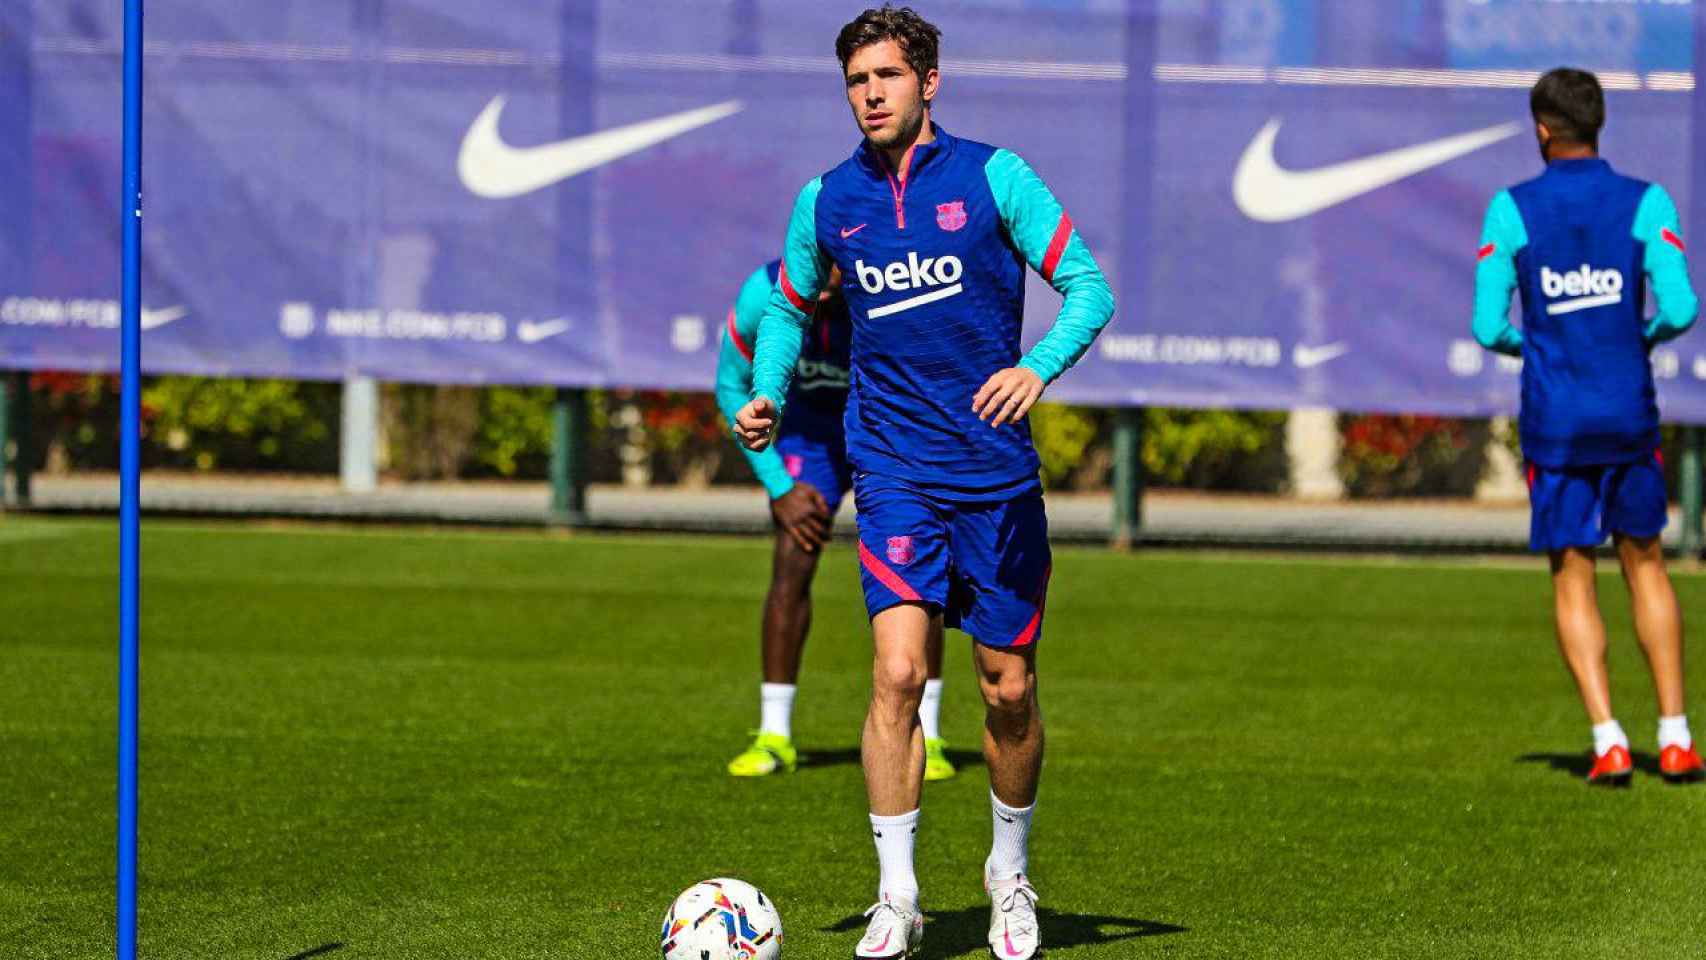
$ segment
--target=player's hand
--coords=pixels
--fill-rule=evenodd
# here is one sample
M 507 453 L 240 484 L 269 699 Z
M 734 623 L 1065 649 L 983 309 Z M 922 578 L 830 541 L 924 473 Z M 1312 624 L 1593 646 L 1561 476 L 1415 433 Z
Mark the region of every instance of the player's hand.
M 761 452 L 769 446 L 778 420 L 778 413 L 773 403 L 767 397 L 759 397 L 747 403 L 737 414 L 733 431 L 736 437 L 746 448 L 755 452 Z
M 997 371 L 974 395 L 972 408 L 981 420 L 989 422 L 991 427 L 997 427 L 1005 423 L 1016 423 L 1024 417 L 1042 394 L 1045 386 L 1040 375 L 1027 367 L 1015 367 Z
M 772 500 L 770 506 L 774 522 L 806 553 L 816 553 L 827 541 L 830 533 L 832 518 L 826 501 L 820 492 L 811 483 L 797 482 L 788 492 Z

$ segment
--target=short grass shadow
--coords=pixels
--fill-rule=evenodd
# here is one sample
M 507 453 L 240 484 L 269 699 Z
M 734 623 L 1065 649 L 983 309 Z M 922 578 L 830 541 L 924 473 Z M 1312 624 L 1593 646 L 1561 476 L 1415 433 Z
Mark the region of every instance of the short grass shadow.
M 285 960 L 309 960 L 329 954 L 344 948 L 345 944 L 341 942 L 331 942 L 287 957 Z
M 857 747 L 822 750 L 802 749 L 798 757 L 798 767 L 803 768 L 829 767 L 843 765 L 859 765 L 861 761 L 861 750 Z M 969 768 L 983 766 L 984 759 L 980 751 L 975 750 L 950 748 L 944 753 L 950 762 L 959 770 L 963 771 Z
M 1549 765 L 1553 770 L 1571 775 L 1577 778 L 1585 778 L 1592 769 L 1594 759 L 1590 753 L 1585 751 L 1576 753 L 1533 753 L 1521 755 L 1515 761 L 1519 763 L 1543 763 Z M 1652 754 L 1640 751 L 1631 751 L 1631 757 L 1636 769 L 1645 774 L 1659 776 L 1658 758 Z
M 1105 915 L 1060 913 L 1047 907 L 1038 907 L 1044 950 L 1050 954 L 1078 947 L 1100 945 L 1141 938 L 1187 932 L 1189 928 L 1159 921 Z M 924 960 L 987 956 L 988 906 L 974 906 L 954 911 L 932 911 L 927 913 L 926 934 L 923 947 L 918 956 Z M 862 929 L 866 921 L 862 914 L 848 917 L 827 928 L 823 932 L 846 933 Z
M 858 765 L 861 761 L 861 750 L 857 747 L 850 748 L 820 750 L 814 749 L 801 749 L 798 758 L 798 767 L 803 768 L 828 767 L 846 765 Z

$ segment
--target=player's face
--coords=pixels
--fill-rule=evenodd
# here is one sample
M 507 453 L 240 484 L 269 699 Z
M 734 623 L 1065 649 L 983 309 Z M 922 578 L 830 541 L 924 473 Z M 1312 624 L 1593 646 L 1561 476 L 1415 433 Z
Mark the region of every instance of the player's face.
M 934 97 L 939 81 L 938 71 L 931 70 L 921 79 L 906 61 L 902 47 L 895 40 L 885 40 L 856 50 L 848 62 L 845 75 L 848 100 L 859 129 L 877 148 L 885 148 L 908 142 L 917 135 L 923 124 L 927 101 Z

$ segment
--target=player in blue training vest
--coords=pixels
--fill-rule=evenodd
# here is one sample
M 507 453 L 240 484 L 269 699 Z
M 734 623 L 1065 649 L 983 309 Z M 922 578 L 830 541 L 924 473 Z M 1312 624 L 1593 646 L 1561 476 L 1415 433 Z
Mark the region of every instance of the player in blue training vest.
M 1666 521 L 1667 497 L 1659 451 L 1659 417 L 1649 353 L 1653 345 L 1680 336 L 1695 321 L 1699 303 L 1690 285 L 1677 211 L 1663 187 L 1619 175 L 1598 154 L 1598 135 L 1604 121 L 1604 95 L 1593 73 L 1559 68 L 1543 76 L 1531 91 L 1531 108 L 1546 169 L 1542 175 L 1497 194 L 1490 205 L 1478 255 L 1473 334 L 1486 348 L 1523 359 L 1520 435 L 1531 488 L 1531 548 L 1550 554 L 1558 641 L 1592 722 L 1595 758 L 1587 780 L 1597 784 L 1627 784 L 1634 769 L 1626 736 L 1612 714 L 1606 665 L 1606 636 L 1595 593 L 1594 552 L 1609 537 L 1613 538 L 1634 608 L 1636 631 L 1651 669 L 1659 703 L 1660 773 L 1670 780 L 1699 779 L 1704 769 L 1685 720 L 1682 624 L 1659 538 Z M 1519 331 L 1507 319 L 1512 290 L 1520 292 L 1522 325 Z M 1657 315 L 1645 318 L 1645 288 L 1651 285 Z
M 938 84 L 938 30 L 909 9 L 884 8 L 861 13 L 836 38 L 848 101 L 864 139 L 851 158 L 804 187 L 793 212 L 776 291 L 763 318 L 755 351 L 753 399 L 737 414 L 737 433 L 751 449 L 763 449 L 778 419 L 793 415 L 783 401 L 819 290 L 837 266 L 854 325 L 846 429 L 858 516 L 860 562 L 874 639 L 873 694 L 861 746 L 881 878 L 855 958 L 900 958 L 917 949 L 923 929 L 913 857 L 924 749 L 915 714 L 923 684 L 926 637 L 940 619 L 969 633 L 986 706 L 985 756 L 991 777 L 993 844 L 982 878 L 991 898 L 990 948 L 1000 957 L 1027 960 L 1040 948 L 1034 890 L 1027 876 L 1027 842 L 1043 752 L 1034 652 L 1041 633 L 1051 563 L 1036 457 L 1024 416 L 1046 387 L 1080 357 L 1113 313 L 1113 299 L 1103 276 L 1061 205 L 1027 164 L 1011 152 L 951 135 L 930 119 Z M 1020 356 L 1026 266 L 1037 271 L 1065 296 L 1059 317 L 1040 343 Z
M 851 324 L 833 272 L 817 303 L 802 347 L 789 397 L 790 417 L 774 446 L 761 452 L 744 451 L 767 495 L 777 531 L 770 582 L 762 620 L 761 722 L 753 743 L 727 766 L 731 775 L 749 777 L 796 770 L 798 754 L 791 737 L 791 720 L 802 653 L 812 618 L 811 589 L 822 547 L 828 542 L 837 510 L 852 481 L 846 457 L 843 420 L 847 397 Z M 716 380 L 716 398 L 730 424 L 752 395 L 753 349 L 759 325 L 779 276 L 780 260 L 754 270 L 742 286 L 723 333 Z M 925 780 L 944 780 L 956 775 L 939 730 L 942 636 L 936 629 L 928 640 L 928 678 L 919 711 L 926 749 Z

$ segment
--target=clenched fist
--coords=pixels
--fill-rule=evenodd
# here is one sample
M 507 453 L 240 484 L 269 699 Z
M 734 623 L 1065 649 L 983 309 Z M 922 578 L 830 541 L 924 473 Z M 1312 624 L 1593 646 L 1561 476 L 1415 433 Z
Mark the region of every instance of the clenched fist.
M 749 450 L 760 452 L 767 448 L 771 442 L 778 420 L 778 413 L 772 401 L 762 396 L 749 402 L 738 411 L 733 429 L 735 437 Z

